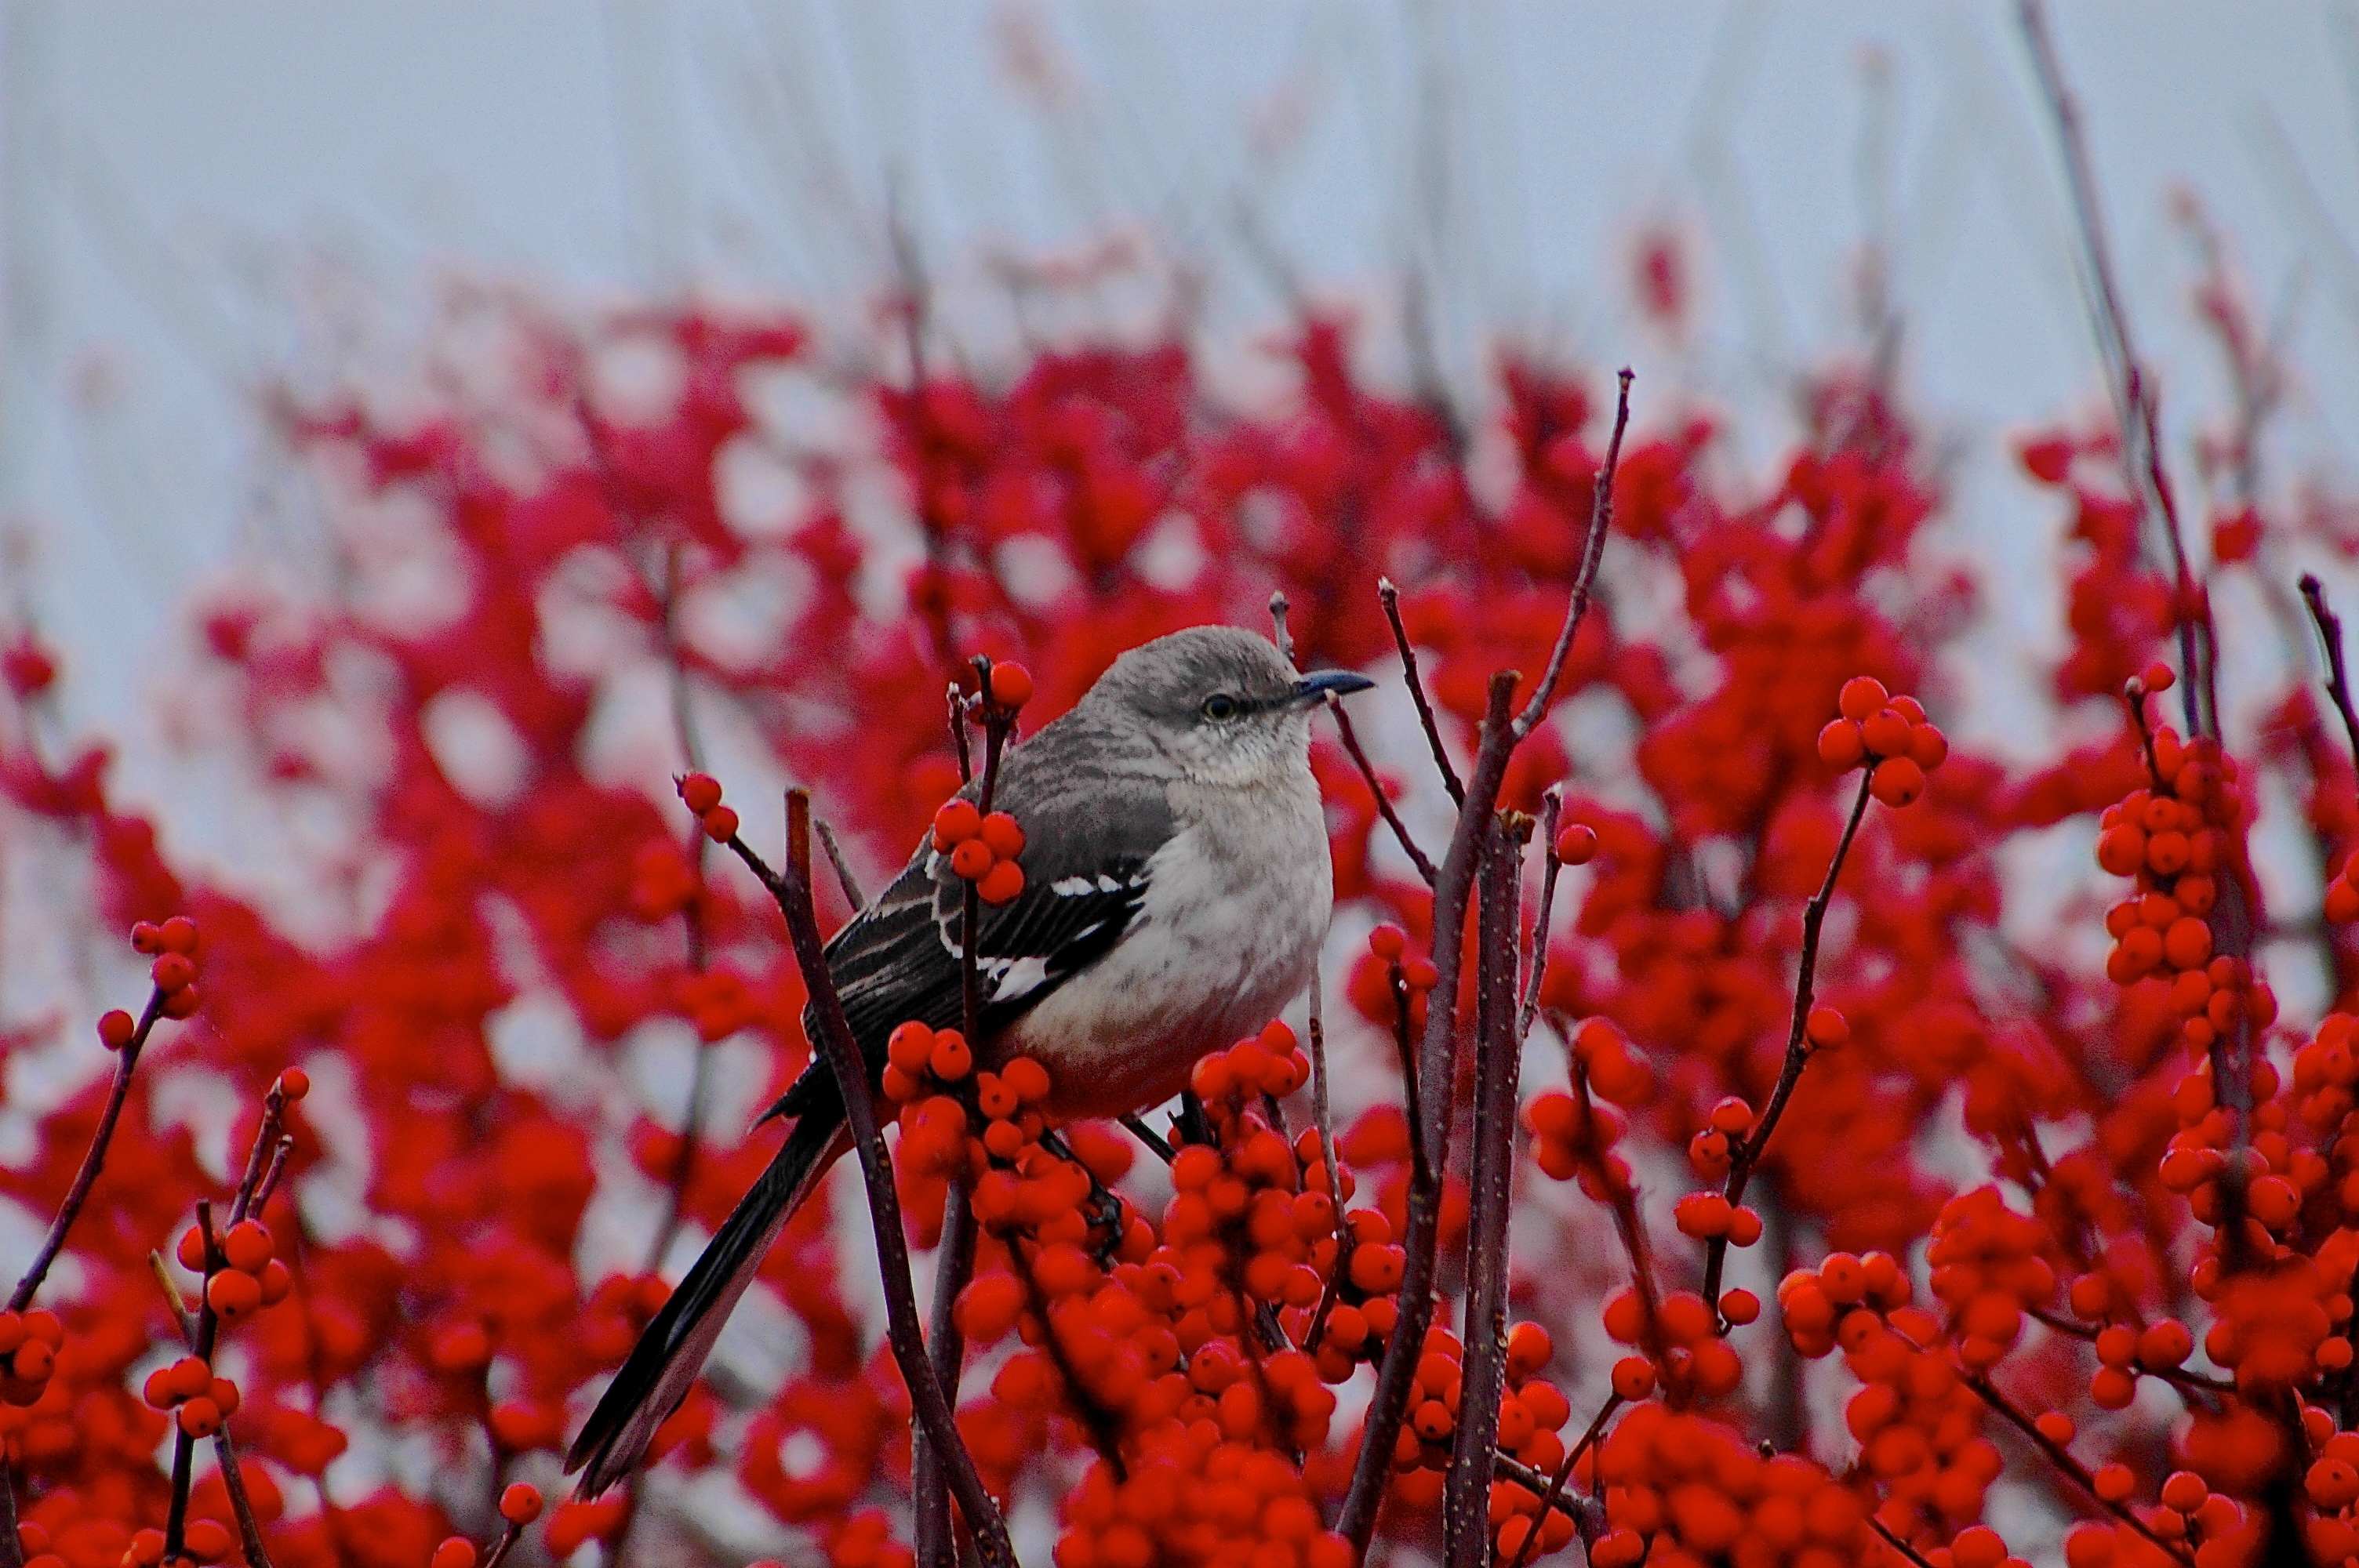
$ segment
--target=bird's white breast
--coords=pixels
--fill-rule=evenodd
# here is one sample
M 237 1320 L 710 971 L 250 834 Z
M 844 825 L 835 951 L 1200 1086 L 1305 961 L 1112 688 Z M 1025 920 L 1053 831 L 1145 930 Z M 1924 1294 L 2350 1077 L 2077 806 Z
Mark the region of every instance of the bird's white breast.
M 1146 1108 L 1177 1093 L 1197 1056 L 1260 1028 L 1307 985 L 1327 927 L 1332 899 L 1332 870 L 1319 795 L 1306 766 L 1253 786 L 1174 784 L 1171 801 L 1182 827 L 1149 860 L 1147 894 L 1131 928 L 1109 954 L 1046 999 L 1011 1031 L 1008 1048 L 1041 1059 L 1055 1087 L 1052 1108 L 1062 1114 L 1111 1114 Z

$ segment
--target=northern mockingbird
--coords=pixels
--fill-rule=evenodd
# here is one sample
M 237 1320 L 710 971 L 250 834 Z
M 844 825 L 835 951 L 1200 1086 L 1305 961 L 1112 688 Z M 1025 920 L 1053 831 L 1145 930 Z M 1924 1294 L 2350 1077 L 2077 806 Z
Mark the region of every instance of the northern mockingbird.
M 1308 763 L 1310 715 L 1323 698 L 1374 684 L 1350 672 L 1300 675 L 1269 642 L 1236 628 L 1198 627 L 1156 639 L 1121 655 L 1073 708 L 1004 754 L 994 801 L 1024 828 L 1024 891 L 1008 904 L 984 907 L 975 942 L 981 986 L 979 1059 L 987 1065 L 1024 1054 L 1048 1068 L 1054 1115 L 1115 1115 L 1146 1109 L 1179 1093 L 1195 1059 L 1263 1025 L 1308 982 L 1332 913 L 1332 869 L 1320 795 Z M 650 1324 L 571 1446 L 567 1467 L 583 1469 L 581 1494 L 594 1497 L 629 1470 L 685 1393 L 777 1234 L 848 1141 L 840 1089 L 817 1057 L 770 1111 L 796 1123 L 784 1144 Z M 928 838 L 889 886 L 834 935 L 825 952 L 853 1033 L 874 1073 L 882 1072 L 888 1033 L 907 1020 L 945 1029 L 962 1023 L 962 881 Z

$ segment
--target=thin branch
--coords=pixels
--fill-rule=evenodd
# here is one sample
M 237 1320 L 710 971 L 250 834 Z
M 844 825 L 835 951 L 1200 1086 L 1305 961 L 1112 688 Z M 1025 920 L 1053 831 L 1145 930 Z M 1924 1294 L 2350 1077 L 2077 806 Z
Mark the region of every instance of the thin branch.
M 2175 1560 L 2185 1564 L 2192 1561 L 2181 1547 L 2162 1538 L 2124 1503 L 2107 1498 L 2097 1488 L 2093 1475 L 2070 1451 L 2040 1431 L 2036 1422 L 2004 1396 L 1983 1374 L 1967 1372 L 1964 1382 L 1984 1402 L 2018 1429 L 2060 1470 L 2110 1513 Z
M 972 1275 L 977 1229 L 969 1199 L 968 1183 L 962 1174 L 950 1182 L 945 1203 L 929 1328 L 930 1353 L 934 1373 L 953 1412 L 963 1367 L 965 1345 L 956 1321 L 955 1303 Z M 948 1481 L 933 1445 L 921 1431 L 914 1435 L 912 1462 L 916 1554 L 923 1568 L 958 1568 L 958 1549 L 951 1523 Z
M 1799 963 L 1783 1065 L 1769 1100 L 1756 1126 L 1736 1143 L 1723 1193 L 1732 1206 L 1739 1205 L 1811 1054 L 1807 1041 L 1807 1023 L 1815 996 L 1816 969 L 1822 929 L 1842 869 L 1857 835 L 1870 800 L 1870 770 L 1863 770 L 1858 791 L 1820 890 L 1810 897 L 1804 910 Z M 1718 1322 L 1718 1300 L 1729 1242 L 1724 1233 L 1708 1242 L 1702 1293 Z
M 225 1424 L 213 1437 L 217 1464 L 239 1532 L 248 1568 L 273 1568 L 245 1482 L 238 1452 Z M 195 1353 L 199 1331 L 199 1319 L 190 1313 L 159 1251 L 147 1254 L 151 1270 L 163 1294 L 176 1327 L 190 1352 Z
M 1587 611 L 1612 521 L 1614 492 L 1621 451 L 1629 416 L 1629 396 L 1634 373 L 1626 366 L 1619 372 L 1616 413 L 1604 461 L 1593 481 L 1593 510 L 1581 563 L 1570 595 L 1565 618 L 1540 679 L 1526 707 L 1515 720 L 1514 736 L 1518 743 L 1535 730 L 1549 708 L 1578 628 Z
M 1332 1203 L 1337 1254 L 1302 1340 L 1305 1349 L 1316 1347 L 1339 1294 L 1353 1249 L 1331 1107 L 1330 1071 L 1326 1047 L 1321 977 L 1314 967 L 1309 987 L 1307 1033 L 1312 1076 L 1314 1120 Z
M 209 1200 L 200 1200 L 196 1206 L 197 1225 L 202 1242 L 203 1286 L 201 1290 L 195 1332 L 190 1342 L 191 1354 L 211 1364 L 218 1335 L 218 1318 L 210 1303 L 210 1281 L 223 1265 Z M 184 1534 L 192 1478 L 194 1437 L 176 1422 L 165 1538 L 165 1560 L 175 1561 L 183 1554 Z
M 1268 603 L 1268 611 L 1273 629 L 1273 641 L 1283 657 L 1292 665 L 1296 658 L 1296 646 L 1289 624 L 1290 601 L 1281 589 L 1271 593 Z
M 1463 805 L 1464 792 L 1440 731 L 1437 714 L 1424 688 L 1414 646 L 1407 630 L 1399 608 L 1399 589 L 1388 578 L 1380 578 L 1376 592 L 1404 666 L 1404 676 L 1437 769 L 1454 805 Z
M 1904 1555 L 1917 1568 L 1932 1568 L 1927 1559 L 1902 1538 L 1885 1526 L 1871 1511 L 1867 1516 L 1869 1526 L 1893 1548 Z
M 1564 1457 L 1541 1495 L 1542 1513 L 1562 1507 L 1562 1499 L 1571 1476 L 1582 1456 L 1598 1441 L 1607 1422 L 1624 1402 L 1619 1393 L 1611 1393 L 1582 1437 Z M 1509 1568 L 1527 1568 L 1538 1546 L 1538 1530 L 1534 1529 L 1511 1563 Z
M 109 1095 L 82 1162 L 41 1245 L 7 1300 L 7 1311 L 21 1313 L 28 1307 L 60 1253 L 102 1170 L 125 1103 L 138 1057 L 161 1011 L 164 999 L 160 991 L 152 991 L 130 1040 L 119 1052 Z
M 848 861 L 833 828 L 825 818 L 814 816 L 814 828 L 851 908 L 855 911 L 865 910 L 867 900 Z
M 2322 643 L 2328 667 L 2325 688 L 2343 723 L 2352 751 L 2355 768 L 2359 768 L 2359 711 L 2354 711 L 2340 618 L 2329 608 L 2322 587 L 2316 576 L 2305 573 L 2299 580 L 2299 591 Z
M 1335 697 L 1326 698 L 1329 710 L 1334 717 L 1343 746 L 1362 774 L 1370 790 L 1380 815 L 1426 884 L 1434 885 L 1439 872 L 1430 859 L 1416 843 L 1359 741 L 1348 712 Z
M 726 845 L 766 886 L 781 910 L 818 1026 L 818 1045 L 837 1080 L 862 1172 L 886 1299 L 889 1342 L 910 1395 L 915 1416 L 943 1459 L 951 1488 L 973 1531 L 979 1554 L 988 1568 L 1014 1568 L 1016 1560 L 1000 1511 L 984 1487 L 928 1356 L 910 1278 L 909 1260 L 890 1160 L 879 1123 L 869 1073 L 828 969 L 809 880 L 809 800 L 799 789 L 788 794 L 788 856 L 784 871 L 774 871 L 737 835 Z
M 1562 865 L 1555 850 L 1561 811 L 1561 792 L 1553 785 L 1544 794 L 1539 830 L 1543 852 L 1541 889 L 1529 943 L 1529 967 L 1515 1031 L 1518 1042 L 1527 1038 L 1537 1013 L 1547 964 L 1554 897 Z

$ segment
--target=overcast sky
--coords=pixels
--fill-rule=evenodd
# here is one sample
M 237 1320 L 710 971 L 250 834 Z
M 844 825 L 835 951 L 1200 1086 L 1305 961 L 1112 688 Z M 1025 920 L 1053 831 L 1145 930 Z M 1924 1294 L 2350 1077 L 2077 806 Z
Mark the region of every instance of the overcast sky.
M 1432 276 L 1451 370 L 1467 385 L 1500 335 L 1540 338 L 1602 369 L 1634 362 L 1658 401 L 1673 387 L 1723 398 L 1764 427 L 1800 367 L 1855 339 L 1849 279 L 1867 237 L 1888 237 L 1910 388 L 1963 452 L 1954 531 L 2018 580 L 2053 549 L 2053 518 L 2001 460 L 2006 433 L 2100 396 L 2053 150 L 2010 5 L 1098 4 L 1060 5 L 483 3 L 138 5 L 0 0 L 0 212 L 6 332 L 0 367 L 0 507 L 33 544 L 32 572 L 14 579 L 74 662 L 73 716 L 137 733 L 142 654 L 160 646 L 183 587 L 250 554 L 266 460 L 249 419 L 249 389 L 266 373 L 328 362 L 319 325 L 360 294 L 395 351 L 439 276 L 527 277 L 589 299 L 700 286 L 843 305 L 887 276 L 881 237 L 888 190 L 953 299 L 989 249 L 1042 252 L 1132 227 L 1212 267 L 1211 320 L 1238 340 L 1281 319 L 1279 298 L 1237 242 L 1240 211 L 1314 290 L 1387 297 L 1409 259 Z M 2347 472 L 2359 385 L 2359 117 L 2350 6 L 2063 2 L 2055 30 L 2082 96 L 2133 312 L 2177 425 L 2222 407 L 2215 358 L 2187 308 L 2194 260 L 2169 201 L 2189 189 L 2214 213 L 2301 373 L 2273 457 L 2280 472 Z M 1707 335 L 1685 352 L 1647 334 L 1631 309 L 1625 260 L 1635 230 L 1665 220 L 1699 236 Z

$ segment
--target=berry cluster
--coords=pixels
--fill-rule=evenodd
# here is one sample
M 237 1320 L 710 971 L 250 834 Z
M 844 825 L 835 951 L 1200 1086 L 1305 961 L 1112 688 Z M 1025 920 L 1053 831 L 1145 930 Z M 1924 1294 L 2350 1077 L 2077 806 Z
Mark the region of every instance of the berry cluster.
M 713 842 L 725 844 L 737 835 L 740 820 L 736 811 L 723 803 L 723 790 L 719 781 L 708 773 L 692 772 L 678 777 L 675 782 L 679 798 L 698 819 L 702 830 Z
M 194 1013 L 200 1002 L 197 957 L 201 939 L 196 922 L 185 915 L 175 915 L 158 924 L 136 922 L 129 936 L 134 950 L 151 958 L 151 977 L 157 998 L 157 1011 L 163 1017 L 184 1021 Z M 133 1028 L 125 1028 L 129 1016 L 116 1011 L 104 1015 L 100 1022 L 101 1039 L 112 1049 L 120 1049 L 133 1038 Z
M 1946 736 L 1928 720 L 1924 708 L 1913 697 L 1891 695 L 1882 681 L 1862 674 L 1844 682 L 1838 697 L 1839 715 L 1818 732 L 1817 752 L 1822 762 L 1843 773 L 1864 766 L 1869 769 L 1869 788 L 1876 800 L 1892 808 L 1909 805 L 1922 795 L 1928 777 L 1949 755 Z
M 948 855 L 952 872 L 974 885 L 977 896 L 987 904 L 1005 905 L 1021 894 L 1026 876 L 1018 860 L 1025 845 L 1024 831 L 1010 814 L 995 810 L 985 816 L 972 801 L 955 796 L 938 809 L 931 828 L 931 843 L 935 852 Z

